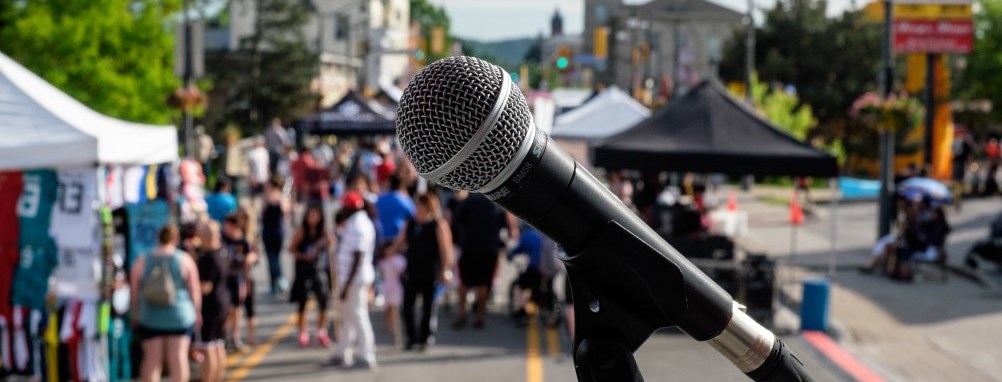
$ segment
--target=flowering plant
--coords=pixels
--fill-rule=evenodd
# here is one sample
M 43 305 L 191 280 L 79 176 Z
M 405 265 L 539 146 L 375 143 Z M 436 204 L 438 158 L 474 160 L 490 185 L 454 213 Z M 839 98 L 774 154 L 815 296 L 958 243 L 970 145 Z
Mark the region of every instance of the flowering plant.
M 169 96 L 167 102 L 169 106 L 183 110 L 192 110 L 198 108 L 203 107 L 207 101 L 207 97 L 201 90 L 194 86 L 186 88 L 178 88 Z
M 892 131 L 896 131 L 904 127 L 917 125 L 921 120 L 924 114 L 924 109 L 920 102 L 904 93 L 896 95 L 892 93 L 889 97 L 884 98 L 873 92 L 868 92 L 855 99 L 849 111 L 850 117 L 861 122 L 865 125 L 878 130 L 888 129 Z

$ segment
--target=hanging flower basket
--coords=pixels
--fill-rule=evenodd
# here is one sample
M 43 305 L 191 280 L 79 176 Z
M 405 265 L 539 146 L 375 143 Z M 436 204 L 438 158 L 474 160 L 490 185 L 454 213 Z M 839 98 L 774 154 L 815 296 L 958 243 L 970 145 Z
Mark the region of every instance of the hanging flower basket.
M 918 100 L 903 93 L 899 95 L 892 94 L 888 97 L 884 98 L 873 92 L 867 92 L 855 100 L 849 112 L 850 117 L 873 129 L 880 131 L 889 130 L 893 132 L 910 126 L 914 126 L 920 123 L 925 112 L 923 106 Z
M 205 105 L 207 100 L 206 95 L 201 90 L 193 86 L 186 88 L 178 88 L 168 97 L 167 104 L 172 107 L 177 109 L 190 111 Z

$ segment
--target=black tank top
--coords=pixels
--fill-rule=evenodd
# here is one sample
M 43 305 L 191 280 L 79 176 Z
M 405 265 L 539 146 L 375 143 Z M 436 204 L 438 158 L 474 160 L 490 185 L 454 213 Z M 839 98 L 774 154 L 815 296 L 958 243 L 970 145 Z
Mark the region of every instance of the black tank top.
M 321 235 L 312 236 L 308 233 L 304 232 L 303 238 L 299 243 L 296 249 L 299 253 L 304 255 L 308 254 L 312 247 L 320 242 L 323 237 L 322 233 Z M 298 262 L 305 262 L 312 263 L 318 261 L 316 258 L 310 261 L 295 260 Z
M 407 222 L 407 239 L 408 245 L 407 256 L 407 281 L 412 282 L 434 282 L 437 278 L 440 265 L 440 252 L 437 237 L 437 221 L 433 220 L 426 223 L 420 223 L 413 219 Z
M 280 203 L 270 203 L 266 204 L 262 212 L 262 238 L 266 240 L 280 240 L 284 235 L 283 218 L 283 214 Z

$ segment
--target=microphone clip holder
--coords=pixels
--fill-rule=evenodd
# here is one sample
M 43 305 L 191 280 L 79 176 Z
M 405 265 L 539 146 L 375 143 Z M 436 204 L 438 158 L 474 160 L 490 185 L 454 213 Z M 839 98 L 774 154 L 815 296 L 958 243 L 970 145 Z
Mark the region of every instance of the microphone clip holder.
M 574 336 L 574 362 L 578 381 L 585 382 L 623 381 L 642 382 L 643 378 L 632 354 L 659 328 L 677 325 L 679 321 L 674 316 L 686 312 L 686 297 L 681 269 L 637 237 L 615 222 L 609 222 L 591 246 L 581 253 L 563 257 L 572 290 L 576 326 Z

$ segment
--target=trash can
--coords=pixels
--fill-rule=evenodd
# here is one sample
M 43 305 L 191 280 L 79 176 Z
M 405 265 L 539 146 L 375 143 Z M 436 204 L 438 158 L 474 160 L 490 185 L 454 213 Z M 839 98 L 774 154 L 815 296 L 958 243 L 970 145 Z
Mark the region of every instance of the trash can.
M 828 327 L 829 305 L 829 295 L 830 285 L 827 279 L 808 279 L 803 282 L 803 295 L 800 312 L 801 324 L 801 330 L 826 331 Z

